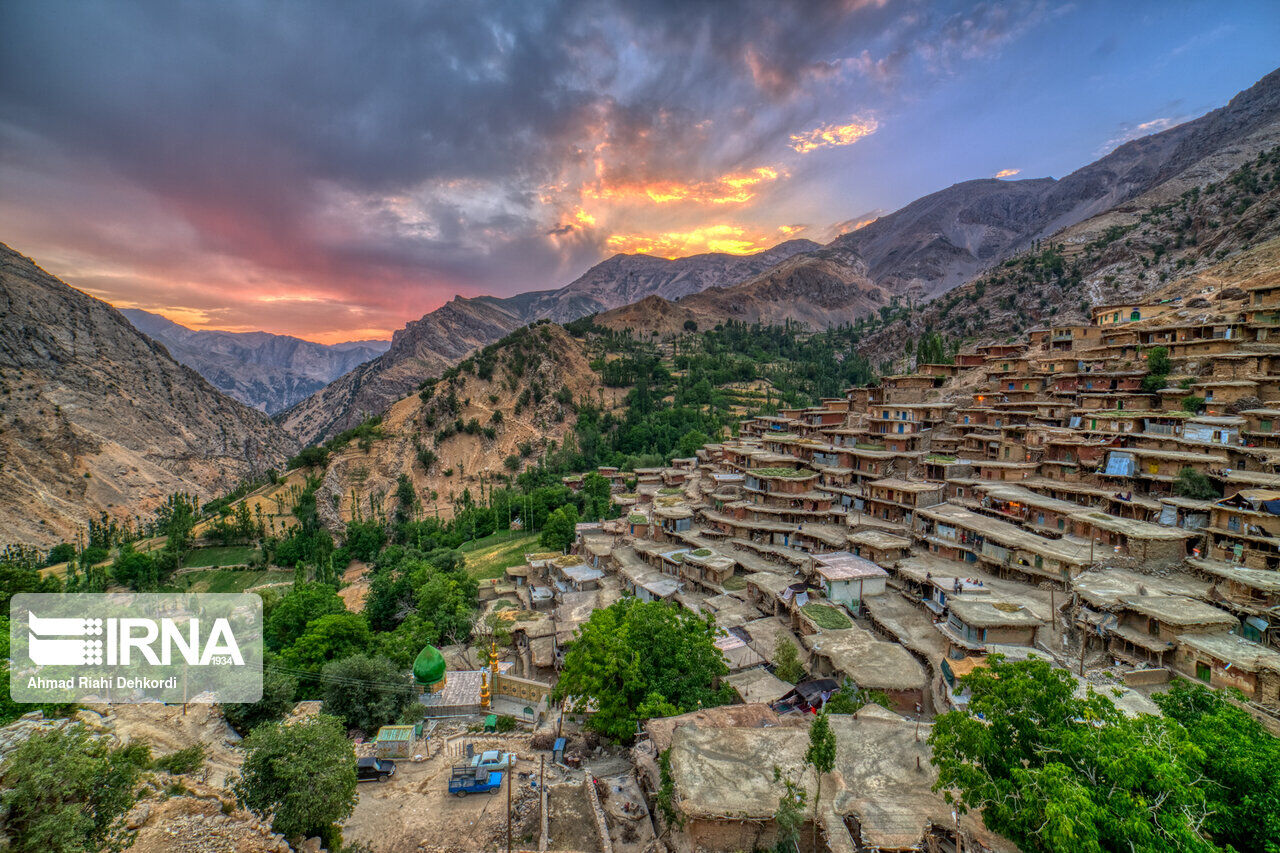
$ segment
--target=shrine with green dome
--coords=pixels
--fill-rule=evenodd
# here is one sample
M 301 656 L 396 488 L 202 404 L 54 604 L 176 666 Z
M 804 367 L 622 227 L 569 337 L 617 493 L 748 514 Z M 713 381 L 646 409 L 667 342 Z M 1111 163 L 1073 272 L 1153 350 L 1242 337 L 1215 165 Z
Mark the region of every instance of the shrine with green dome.
M 415 685 L 425 692 L 436 693 L 444 689 L 447 681 L 446 664 L 444 657 L 438 649 L 431 645 L 426 645 L 418 655 L 413 664 L 412 671 Z

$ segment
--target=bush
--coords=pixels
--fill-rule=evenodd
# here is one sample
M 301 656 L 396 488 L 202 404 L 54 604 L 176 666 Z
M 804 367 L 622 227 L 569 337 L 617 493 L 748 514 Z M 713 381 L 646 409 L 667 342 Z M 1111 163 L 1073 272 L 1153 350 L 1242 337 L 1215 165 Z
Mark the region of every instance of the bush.
M 1174 493 L 1181 497 L 1200 500 L 1215 500 L 1222 497 L 1221 493 L 1209 477 L 1190 467 L 1183 467 L 1178 473 L 1173 486 Z
M 235 703 L 222 705 L 223 717 L 240 735 L 246 735 L 258 725 L 282 719 L 294 706 L 294 700 L 298 687 L 298 680 L 290 675 L 275 670 L 269 655 L 263 671 L 263 692 L 260 699 L 253 703 Z
M 176 775 L 181 775 L 195 772 L 203 766 L 206 755 L 204 743 L 196 743 L 191 746 L 152 760 L 152 768 Z
M 358 654 L 324 665 L 320 678 L 324 684 L 323 711 L 341 720 L 347 728 L 359 729 L 367 735 L 372 735 L 382 726 L 394 723 L 414 697 L 414 691 L 406 673 L 400 671 L 386 658 Z
M 102 849 L 120 850 L 127 844 L 121 819 L 136 801 L 135 791 L 143 771 L 150 763 L 149 747 L 138 744 L 113 748 L 108 741 L 96 737 L 83 726 L 76 725 L 64 730 L 40 731 L 15 749 L 0 769 L 0 805 L 6 813 L 4 831 L 14 851 L 94 851 Z
M 329 451 L 321 446 L 313 446 L 305 448 L 287 462 L 287 470 L 293 470 L 299 468 L 316 468 L 326 466 L 329 456 Z

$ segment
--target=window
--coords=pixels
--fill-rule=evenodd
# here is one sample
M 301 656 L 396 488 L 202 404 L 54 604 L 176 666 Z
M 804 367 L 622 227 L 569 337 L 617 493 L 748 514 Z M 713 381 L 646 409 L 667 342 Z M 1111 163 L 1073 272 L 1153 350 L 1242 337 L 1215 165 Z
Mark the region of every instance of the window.
M 1260 431 L 1265 432 L 1272 432 L 1272 421 L 1269 419 L 1263 419 L 1260 423 Z
M 1131 311 L 1130 316 L 1130 321 L 1135 321 L 1141 319 L 1141 314 L 1139 309 L 1136 308 Z
M 1211 679 L 1211 668 L 1209 664 L 1198 661 L 1196 663 L 1196 677 L 1203 682 L 1208 683 Z

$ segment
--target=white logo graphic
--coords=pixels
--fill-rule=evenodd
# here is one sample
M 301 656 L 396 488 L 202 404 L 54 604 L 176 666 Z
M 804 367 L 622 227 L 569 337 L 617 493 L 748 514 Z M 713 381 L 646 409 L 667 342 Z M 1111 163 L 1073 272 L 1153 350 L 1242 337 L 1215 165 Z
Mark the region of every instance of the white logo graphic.
M 28 654 L 33 663 L 44 666 L 75 665 L 95 665 L 103 663 L 102 640 L 88 638 L 102 633 L 102 620 L 93 618 L 40 618 L 33 611 L 29 615 L 29 641 Z M 86 639 L 68 639 L 68 637 L 86 637 Z
M 9 601 L 9 690 L 12 700 L 25 703 L 65 702 L 255 702 L 261 697 L 262 669 L 262 599 L 254 594 L 114 593 L 16 593 Z
M 185 636 L 179 622 L 173 619 L 125 618 L 109 618 L 105 620 L 106 660 L 108 665 L 130 665 L 134 650 L 153 666 L 168 666 L 173 662 L 175 649 L 186 664 L 204 666 L 213 663 L 229 663 L 243 667 L 244 660 L 226 617 L 215 619 L 208 637 L 202 648 L 199 619 L 187 619 Z M 103 634 L 104 620 L 99 618 L 40 617 L 30 611 L 28 655 L 33 663 L 43 666 L 96 665 L 103 663 L 103 641 L 99 639 L 67 639 L 68 636 L 90 636 Z M 162 645 L 158 655 L 152 646 L 158 639 Z

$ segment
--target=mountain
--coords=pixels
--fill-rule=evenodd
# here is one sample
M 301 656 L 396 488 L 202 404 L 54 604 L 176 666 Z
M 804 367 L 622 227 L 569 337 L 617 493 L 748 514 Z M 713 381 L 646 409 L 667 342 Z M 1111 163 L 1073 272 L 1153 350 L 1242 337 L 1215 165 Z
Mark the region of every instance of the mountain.
M 1280 147 L 1276 145 L 1226 173 L 1203 173 L 1201 184 L 1166 181 L 1147 193 L 1047 237 L 1035 250 L 1018 254 L 974 280 L 912 311 L 899 311 L 893 320 L 860 341 L 859 350 L 874 361 L 903 359 L 904 344 L 929 331 L 960 341 L 999 341 L 1037 326 L 1088 323 L 1091 306 L 1153 300 L 1181 300 L 1184 307 L 1174 314 L 1174 322 L 1204 322 L 1206 309 L 1233 316 L 1241 309 L 1229 307 L 1247 294 L 1242 288 L 1276 275 L 1280 262 Z M 910 363 L 899 363 L 898 369 L 910 370 Z
M 43 546 L 77 537 L 87 520 L 104 511 L 118 518 L 148 513 L 169 493 L 186 490 L 206 498 L 227 491 L 245 477 L 282 465 L 297 444 L 264 415 L 223 395 L 192 369 L 179 364 L 161 346 L 141 333 L 110 305 L 66 285 L 8 247 L 0 244 L 0 407 L 0 542 L 20 542 Z
M 393 334 L 390 348 L 383 355 L 356 368 L 276 417 L 282 426 L 306 445 L 356 425 L 368 415 L 381 413 L 392 403 L 414 390 L 423 379 L 436 375 L 459 361 L 476 348 L 492 343 L 525 323 L 523 319 L 501 307 L 498 300 L 456 298 Z
M 872 281 L 892 291 L 916 298 L 936 295 L 971 279 L 979 271 L 1042 238 L 1166 185 L 1170 196 L 1224 174 L 1280 140 L 1280 72 L 1276 70 L 1231 100 L 1226 106 L 1168 130 L 1125 143 L 1102 158 L 1058 180 L 1050 178 L 1012 181 L 990 179 L 962 182 L 922 198 L 862 228 L 836 238 L 829 246 L 853 251 L 866 260 Z
M 529 322 L 544 318 L 557 322 L 563 322 L 631 303 L 650 296 L 673 300 L 702 291 L 710 287 L 731 285 L 763 272 L 795 255 L 819 250 L 822 246 L 809 240 L 790 240 L 755 254 L 733 255 L 721 253 L 700 254 L 672 260 L 641 254 L 634 255 L 618 254 L 594 266 L 570 284 L 557 290 L 528 293 L 502 300 L 503 305 Z
M 194 369 L 227 395 L 267 413 L 274 413 L 298 402 L 359 365 L 384 353 L 391 345 L 386 341 L 359 341 L 325 345 L 289 336 L 258 332 L 241 333 L 212 330 L 192 330 L 155 314 L 137 309 L 122 309 L 121 313 L 140 331 L 163 345 L 178 362 Z
M 278 416 L 283 427 L 306 444 L 319 440 L 359 423 L 366 415 L 379 413 L 414 389 L 423 380 L 457 363 L 474 349 L 494 342 L 515 329 L 542 318 L 563 322 L 613 308 L 652 295 L 671 300 L 716 285 L 731 285 L 769 269 L 790 257 L 822 248 L 808 240 L 793 240 L 752 255 L 709 253 L 671 260 L 645 255 L 616 255 L 596 265 L 565 287 L 555 290 L 530 292 L 507 298 L 486 297 L 468 298 L 458 297 L 395 333 L 387 353 L 357 368 Z
M 633 304 L 596 315 L 597 324 L 619 330 L 629 328 L 634 332 L 655 331 L 663 335 L 680 331 L 690 320 L 702 329 L 727 320 L 778 325 L 790 320 L 815 328 L 834 326 L 872 312 L 891 302 L 891 294 L 869 280 L 865 263 L 853 253 L 825 250 L 793 256 L 742 283 L 726 287 L 711 287 L 676 301 L 669 301 L 655 295 Z

